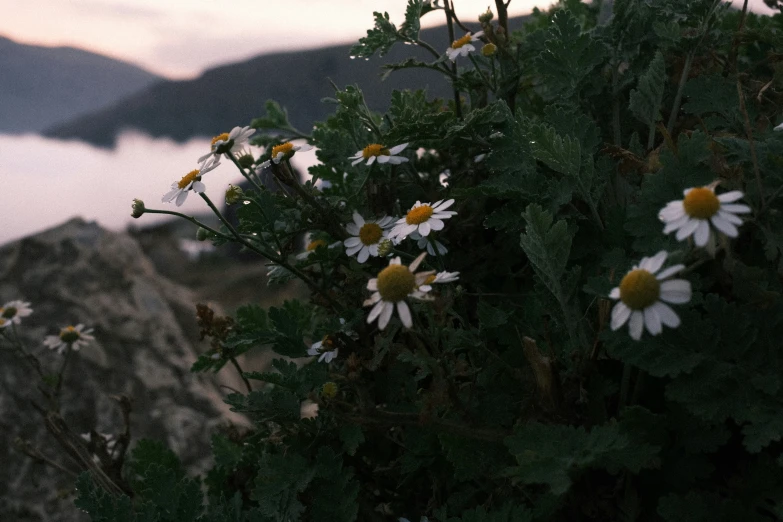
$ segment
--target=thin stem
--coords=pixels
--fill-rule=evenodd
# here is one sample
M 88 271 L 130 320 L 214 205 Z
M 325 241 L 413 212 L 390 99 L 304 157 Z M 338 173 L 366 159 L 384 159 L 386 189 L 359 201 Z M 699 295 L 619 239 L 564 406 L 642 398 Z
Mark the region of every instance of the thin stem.
M 503 28 L 506 38 L 508 38 L 508 15 L 507 8 L 509 4 L 504 3 L 503 0 L 495 0 L 496 8 L 498 16 L 498 22 L 499 26 Z
M 268 226 L 271 234 L 281 255 L 283 254 L 283 248 L 282 244 L 279 239 L 274 226 L 274 222 L 270 220 L 265 211 L 262 205 L 261 205 L 256 201 L 251 198 L 244 198 L 243 201 L 248 201 L 252 204 L 256 206 L 262 215 Z
M 450 42 L 455 41 L 453 23 L 453 13 L 450 5 L 449 0 L 444 0 L 445 10 L 447 21 L 447 25 Z M 455 105 L 455 114 L 458 119 L 462 119 L 462 111 L 459 91 L 453 82 L 453 93 Z M 455 82 L 458 77 L 458 72 L 455 60 L 452 64 L 452 70 Z
M 218 231 L 199 221 L 194 217 L 190 216 L 177 212 L 173 211 L 150 209 L 145 209 L 145 213 L 158 214 L 164 214 L 176 216 L 187 220 L 217 236 L 218 237 L 229 240 L 232 238 Z
M 238 169 L 243 176 L 254 186 L 254 188 L 260 192 L 262 190 L 260 186 L 246 173 L 244 168 L 240 165 L 234 155 L 230 153 L 225 154 L 234 164 Z
M 763 211 L 765 203 L 764 198 L 763 188 L 753 135 L 752 128 L 748 112 L 745 104 L 744 95 L 741 82 L 738 75 L 736 83 L 740 106 L 741 113 L 743 114 L 744 125 L 750 148 L 752 161 L 758 194 L 759 208 L 759 212 Z
M 680 106 L 684 90 L 690 71 L 691 66 L 695 52 L 695 48 L 687 54 L 687 55 L 675 97 L 667 126 L 667 131 L 671 136 Z
M 492 93 L 493 95 L 497 95 L 496 94 L 493 88 L 492 84 L 482 71 L 476 59 L 470 53 L 468 56 L 474 66 L 474 67 L 479 74 L 482 80 Z
M 244 383 L 249 393 L 253 391 L 253 390 L 248 380 L 245 376 L 243 371 L 235 357 L 232 356 L 228 358 L 237 371 L 240 377 Z
M 68 363 L 72 353 L 73 349 L 70 343 L 67 348 L 57 376 L 57 381 L 54 394 L 55 399 L 59 401 L 59 397 L 64 379 L 64 374 Z

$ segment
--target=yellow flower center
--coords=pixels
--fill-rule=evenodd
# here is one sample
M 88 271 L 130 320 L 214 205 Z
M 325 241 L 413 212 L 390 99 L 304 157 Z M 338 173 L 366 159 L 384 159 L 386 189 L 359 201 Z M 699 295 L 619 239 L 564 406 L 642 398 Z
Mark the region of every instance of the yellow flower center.
M 0 318 L 0 326 L 4 326 L 8 321 L 5 319 L 1 317 Z
M 489 44 L 484 45 L 481 50 L 483 56 L 488 57 L 494 55 L 497 51 L 497 47 L 496 45 L 492 43 L 487 43 Z
M 363 149 L 362 154 L 363 158 L 367 159 L 374 156 L 389 156 L 390 154 L 389 149 L 382 145 L 378 144 L 370 144 Z
M 338 385 L 335 383 L 330 381 L 325 383 L 322 387 L 321 392 L 322 396 L 326 399 L 331 399 L 337 396 L 339 389 Z
M 276 158 L 279 153 L 281 153 L 285 156 L 287 156 L 293 152 L 293 143 L 287 142 L 273 147 L 271 154 L 272 158 Z
M 702 187 L 692 189 L 683 200 L 683 204 L 685 211 L 690 217 L 700 219 L 708 219 L 717 213 L 720 208 L 720 202 L 714 192 L 707 188 Z
M 334 345 L 335 343 L 333 337 L 328 334 L 323 337 L 322 342 L 321 348 L 319 350 L 320 353 L 326 352 L 334 350 Z
M 307 251 L 313 251 L 320 247 L 325 246 L 327 244 L 325 240 L 316 240 L 309 243 L 306 248 Z
M 458 49 L 462 47 L 472 41 L 472 38 L 470 34 L 467 34 L 464 36 L 452 42 L 452 49 Z
M 68 344 L 70 344 L 76 341 L 80 338 L 80 334 L 76 328 L 72 326 L 67 327 L 62 329 L 59 336 L 62 341 Z
M 401 301 L 411 293 L 415 288 L 415 278 L 413 274 L 406 266 L 393 264 L 388 266 L 379 273 L 377 280 L 377 285 L 378 291 L 384 300 L 390 302 L 396 302 Z
M 619 286 L 620 292 L 620 300 L 633 310 L 642 310 L 656 302 L 660 294 L 660 284 L 653 274 L 646 270 L 642 269 L 636 269 L 628 273 L 622 280 Z
M 382 229 L 378 224 L 374 223 L 365 223 L 361 228 L 359 232 L 359 237 L 362 243 L 367 246 L 372 245 L 378 243 L 382 236 Z
M 17 309 L 14 307 L 9 307 L 7 308 L 0 308 L 0 315 L 4 318 L 9 319 L 15 317 L 17 313 Z
M 413 224 L 417 225 L 427 221 L 431 217 L 433 213 L 433 208 L 429 205 L 422 205 L 412 209 L 407 213 L 406 218 L 406 223 L 410 225 Z
M 222 133 L 222 134 L 215 136 L 211 141 L 211 145 L 214 146 L 217 142 L 221 141 L 224 142 L 228 140 L 229 138 L 229 133 Z
M 194 181 L 196 181 L 200 173 L 200 169 L 195 169 L 184 176 L 178 183 L 178 187 L 181 189 L 185 189 L 188 185 Z

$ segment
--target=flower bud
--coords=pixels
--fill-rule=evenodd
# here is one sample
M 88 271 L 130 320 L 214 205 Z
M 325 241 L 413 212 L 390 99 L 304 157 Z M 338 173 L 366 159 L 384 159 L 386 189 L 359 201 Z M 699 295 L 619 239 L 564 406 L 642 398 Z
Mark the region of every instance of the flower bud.
M 492 43 L 487 43 L 489 44 L 484 45 L 481 50 L 482 55 L 486 57 L 489 57 L 493 55 L 497 52 L 497 47 L 496 45 Z
M 378 245 L 378 255 L 381 257 L 385 257 L 389 255 L 392 251 L 393 245 L 392 241 L 388 239 L 382 239 Z
M 237 158 L 237 162 L 242 168 L 249 169 L 253 167 L 255 161 L 254 157 L 250 154 L 244 154 Z
M 139 199 L 134 199 L 132 205 L 132 212 L 131 216 L 134 218 L 139 218 L 144 214 L 146 210 L 145 205 L 143 201 Z
M 209 238 L 210 232 L 202 227 L 199 227 L 196 234 L 196 237 L 198 241 L 204 241 Z
M 490 9 L 488 7 L 487 11 L 479 15 L 479 22 L 482 24 L 486 24 L 490 22 L 494 17 L 494 15 Z
M 243 191 L 241 187 L 230 184 L 225 194 L 225 199 L 226 205 L 232 205 L 240 202 L 244 195 Z
M 339 391 L 339 387 L 336 383 L 329 381 L 324 384 L 321 389 L 321 395 L 323 398 L 328 400 L 336 397 Z

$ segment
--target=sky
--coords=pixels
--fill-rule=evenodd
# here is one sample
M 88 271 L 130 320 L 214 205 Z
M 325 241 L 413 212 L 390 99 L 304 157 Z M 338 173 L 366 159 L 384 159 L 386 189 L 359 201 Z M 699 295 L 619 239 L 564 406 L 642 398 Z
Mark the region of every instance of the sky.
M 51 46 L 70 45 L 129 61 L 170 78 L 192 78 L 207 68 L 230 62 L 240 61 L 262 53 L 309 48 L 338 43 L 354 42 L 372 26 L 372 11 L 387 11 L 398 25 L 402 20 L 407 0 L 85 0 L 0 0 L 0 13 L 0 35 L 25 43 Z M 455 0 L 456 13 L 464 21 L 474 21 L 494 0 Z M 529 13 L 535 5 L 545 9 L 553 0 L 512 0 L 509 10 L 511 15 Z M 421 20 L 424 27 L 444 23 L 441 11 L 428 14 Z M 769 11 L 760 0 L 750 0 L 757 11 Z

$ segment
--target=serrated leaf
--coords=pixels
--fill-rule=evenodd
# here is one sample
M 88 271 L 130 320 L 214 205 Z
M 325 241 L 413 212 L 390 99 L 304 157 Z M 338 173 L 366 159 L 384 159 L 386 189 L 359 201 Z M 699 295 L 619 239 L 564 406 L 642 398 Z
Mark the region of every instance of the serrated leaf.
M 350 455 L 354 455 L 359 446 L 365 441 L 364 435 L 361 426 L 354 424 L 342 424 L 339 429 L 339 437 L 343 444 L 343 449 Z
M 662 53 L 657 51 L 649 67 L 640 77 L 636 89 L 632 90 L 630 94 L 629 107 L 634 116 L 646 125 L 651 126 L 662 119 L 660 110 L 667 78 L 664 58 Z
M 423 5 L 424 4 L 423 0 L 408 0 L 408 2 L 405 13 L 405 20 L 400 28 L 400 33 L 407 38 L 414 41 L 418 39 L 420 28 L 420 19 L 422 15 Z
M 536 272 L 547 287 L 558 299 L 562 294 L 561 279 L 568 261 L 573 235 L 569 232 L 567 224 L 564 220 L 560 220 L 553 224 L 553 217 L 551 213 L 544 211 L 538 204 L 530 204 L 523 215 L 526 222 L 525 232 L 520 236 L 520 244 L 533 265 Z
M 377 52 L 381 57 L 389 51 L 389 50 L 399 39 L 396 26 L 390 22 L 388 13 L 373 12 L 374 22 L 374 28 L 367 31 L 367 36 L 360 38 L 358 43 L 353 46 L 350 51 L 351 56 L 361 58 L 369 58 Z

